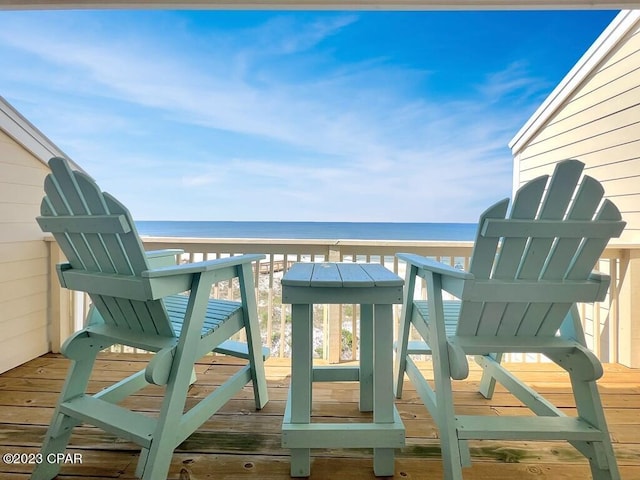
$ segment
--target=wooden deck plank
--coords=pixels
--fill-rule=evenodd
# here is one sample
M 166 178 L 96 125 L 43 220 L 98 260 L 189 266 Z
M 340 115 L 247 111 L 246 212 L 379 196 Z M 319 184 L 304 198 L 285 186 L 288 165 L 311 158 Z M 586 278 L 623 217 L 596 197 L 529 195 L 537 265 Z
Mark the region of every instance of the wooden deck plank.
M 250 387 L 235 397 L 178 448 L 173 458 L 169 479 L 224 479 L 228 478 L 289 479 L 289 451 L 280 446 L 280 430 L 289 382 L 290 362 L 282 359 L 268 359 L 267 368 L 270 402 L 263 410 L 255 412 Z M 46 430 L 69 362 L 59 355 L 48 354 L 0 376 L 0 452 L 36 453 Z M 589 478 L 587 463 L 565 442 L 514 442 L 470 441 L 473 466 L 464 470 L 465 480 L 511 479 L 532 480 Z M 617 365 L 605 365 L 605 374 L 599 383 L 603 401 L 622 475 L 626 479 L 640 478 L 640 372 Z M 438 431 L 408 382 L 403 398 L 395 403 L 407 429 L 407 446 L 397 452 L 395 479 L 430 479 L 442 477 Z M 109 478 L 133 479 L 138 450 L 136 446 L 107 434 L 96 428 L 83 426 L 76 429 L 72 437 L 70 452 L 83 454 L 83 465 L 65 465 L 60 479 L 83 478 L 89 480 Z M 355 384 L 325 382 L 314 385 L 314 422 L 361 422 L 370 420 L 370 415 L 358 411 L 358 388 Z M 371 451 L 366 449 L 321 449 L 312 451 L 312 479 L 337 478 L 373 478 Z M 456 409 L 460 414 L 521 415 L 528 411 L 514 398 L 500 389 L 491 400 L 484 399 L 476 391 L 480 376 L 479 369 L 472 367 L 469 379 L 454 383 Z M 574 414 L 574 404 L 564 372 L 551 364 L 518 364 L 513 369 L 569 414 Z M 245 362 L 225 357 L 207 357 L 197 365 L 198 383 L 191 388 L 188 406 L 220 384 L 225 376 L 236 371 Z M 133 354 L 104 354 L 97 360 L 102 368 L 91 381 L 90 388 L 96 392 L 112 381 L 144 368 L 146 357 Z M 162 388 L 153 386 L 124 401 L 125 406 L 154 415 L 160 407 Z M 0 479 L 28 479 L 29 466 L 0 464 Z M 428 361 L 420 367 L 429 368 Z

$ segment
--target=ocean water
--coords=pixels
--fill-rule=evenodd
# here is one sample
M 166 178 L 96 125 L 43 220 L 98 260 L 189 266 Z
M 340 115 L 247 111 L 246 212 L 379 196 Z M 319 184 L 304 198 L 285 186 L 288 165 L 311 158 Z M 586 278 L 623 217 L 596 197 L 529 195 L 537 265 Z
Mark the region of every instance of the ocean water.
M 461 223 L 392 223 L 370 222 L 271 222 L 249 221 L 137 221 L 136 225 L 140 235 L 149 236 L 175 237 L 218 238 L 277 238 L 300 239 L 411 240 L 454 241 L 474 240 L 477 224 Z

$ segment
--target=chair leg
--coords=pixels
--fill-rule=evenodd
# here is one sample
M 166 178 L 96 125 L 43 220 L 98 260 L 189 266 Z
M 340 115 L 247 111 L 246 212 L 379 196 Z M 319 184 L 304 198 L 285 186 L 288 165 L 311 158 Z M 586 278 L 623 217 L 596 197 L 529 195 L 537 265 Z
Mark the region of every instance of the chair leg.
M 310 449 L 308 448 L 292 448 L 291 451 L 290 477 L 310 477 L 310 464 L 311 466 Z
M 604 433 L 601 442 L 571 442 L 589 461 L 593 480 L 617 480 L 621 478 L 606 422 L 599 392 L 595 380 L 580 380 L 574 370 L 569 372 L 578 415 Z M 560 328 L 561 336 L 576 339 L 581 345 L 586 345 L 584 332 L 577 307 L 574 303 Z M 557 364 L 557 360 L 551 357 Z
M 146 450 L 142 450 L 136 472 L 144 480 L 154 480 L 162 478 L 166 478 L 176 446 L 175 435 L 170 435 L 166 432 L 178 432 L 180 428 L 180 422 L 187 396 L 188 388 L 192 380 L 193 368 L 193 357 L 183 352 L 181 359 L 176 358 L 170 377 L 170 381 L 167 385 L 165 395 L 157 422 L 150 448 Z
M 603 432 L 602 442 L 570 442 L 589 459 L 593 480 L 620 480 L 620 475 L 611 440 L 608 430 L 597 386 L 595 381 L 582 381 L 574 378 L 574 375 L 570 375 L 578 414 L 582 418 Z
M 79 424 L 80 422 L 66 415 L 59 413 L 56 409 L 50 426 L 45 438 L 41 452 L 42 457 L 44 460 L 36 466 L 31 476 L 31 480 L 51 480 L 57 476 L 62 464 L 45 461 L 52 454 L 63 453 L 67 447 L 73 428 Z
M 262 349 L 262 344 L 259 327 L 255 312 L 250 312 L 248 320 L 245 327 L 247 335 L 247 340 L 251 375 L 256 409 L 260 410 L 268 403 L 268 394 Z
M 255 403 L 257 409 L 262 409 L 268 401 L 268 395 L 262 348 L 262 343 L 260 331 L 259 322 L 257 315 L 257 305 L 253 286 L 251 265 L 244 263 L 239 279 L 245 311 L 245 329 L 247 341 L 252 382 L 253 386 Z
M 42 457 L 46 460 L 52 454 L 63 453 L 67 447 L 73 428 L 82 422 L 60 412 L 60 404 L 72 398 L 85 393 L 88 382 L 91 375 L 97 354 L 99 350 L 88 344 L 82 345 L 87 340 L 87 336 L 77 336 L 70 342 L 69 347 L 73 342 L 74 358 L 70 367 L 49 427 L 44 439 L 41 451 Z M 31 480 L 50 480 L 58 475 L 61 465 L 44 461 L 37 465 L 31 476 Z
M 408 346 L 408 341 L 410 329 L 410 324 L 403 312 L 403 317 L 400 322 L 397 342 L 396 347 L 396 354 L 394 370 L 394 391 L 395 397 L 399 399 L 402 397 L 402 393 L 406 368 L 406 358 Z
M 396 346 L 396 355 L 394 371 L 394 393 L 397 398 L 401 398 L 406 368 L 409 333 L 411 328 L 411 321 L 413 309 L 413 296 L 415 288 L 416 276 L 416 267 L 412 265 L 407 268 L 405 279 L 405 285 L 403 291 L 403 301 L 402 312 L 399 324 L 398 338 Z
M 491 399 L 494 393 L 496 384 L 496 379 L 484 368 L 479 387 L 479 391 L 486 399 Z M 503 356 L 502 352 L 497 354 L 489 354 L 488 356 L 494 360 L 498 363 L 500 363 Z
M 427 296 L 429 300 L 428 304 L 431 323 L 427 327 L 431 332 L 431 337 L 428 341 L 432 349 L 432 356 L 434 379 L 436 407 L 432 413 L 437 424 L 441 438 L 442 456 L 445 480 L 462 480 L 462 461 L 466 464 L 470 463 L 466 441 L 459 441 L 457 433 L 452 388 L 451 372 L 452 372 L 444 321 L 441 280 L 439 276 L 433 275 L 427 282 Z M 461 455 L 461 448 L 465 450 Z M 418 331 L 422 330 L 418 326 Z
M 177 440 L 183 432 L 182 419 L 189 386 L 192 382 L 194 375 L 194 365 L 196 360 L 196 352 L 194 348 L 200 338 L 200 334 L 208 303 L 211 282 L 206 278 L 200 277 L 198 281 L 192 286 L 187 306 L 184 314 L 183 329 L 177 343 L 168 376 L 164 398 L 148 450 L 142 450 L 136 471 L 138 475 L 142 473 L 142 480 L 154 480 L 166 478 L 172 460 L 173 452 L 177 445 Z
M 434 351 L 434 380 L 438 418 L 436 419 L 441 439 L 442 457 L 445 480 L 462 480 L 462 460 L 465 459 L 465 464 L 470 462 L 468 452 L 461 456 L 460 447 L 460 441 L 458 440 L 454 421 L 455 417 L 451 380 L 447 372 L 447 365 L 443 365 L 444 362 L 438 362 Z

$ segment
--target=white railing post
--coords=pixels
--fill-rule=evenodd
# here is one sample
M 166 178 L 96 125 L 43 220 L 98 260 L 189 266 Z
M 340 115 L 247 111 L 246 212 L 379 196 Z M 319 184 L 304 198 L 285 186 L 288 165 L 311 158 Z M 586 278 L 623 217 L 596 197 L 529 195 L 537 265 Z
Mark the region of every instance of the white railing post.
M 622 256 L 619 280 L 619 289 L 617 309 L 619 313 L 618 352 L 618 362 L 628 367 L 635 368 L 640 368 L 640 313 L 640 248 L 625 250 Z
M 49 255 L 49 277 L 48 281 L 49 285 L 48 320 L 50 345 L 51 351 L 59 354 L 62 343 L 74 332 L 73 317 L 73 311 L 70 291 L 61 287 L 58 279 L 56 267 L 59 263 L 66 261 L 57 243 L 52 240 L 47 240 Z
M 330 363 L 339 363 L 341 359 L 342 333 L 342 305 L 324 305 L 324 312 L 325 318 L 323 358 Z M 328 261 L 333 262 L 339 262 L 343 260 L 340 246 L 338 244 L 329 246 Z
M 611 278 L 610 289 L 608 294 L 609 302 L 608 335 L 609 337 L 609 352 L 608 361 L 614 363 L 619 363 L 619 292 L 618 290 L 619 280 L 618 276 L 621 263 L 621 258 L 616 258 L 609 261 L 609 274 Z

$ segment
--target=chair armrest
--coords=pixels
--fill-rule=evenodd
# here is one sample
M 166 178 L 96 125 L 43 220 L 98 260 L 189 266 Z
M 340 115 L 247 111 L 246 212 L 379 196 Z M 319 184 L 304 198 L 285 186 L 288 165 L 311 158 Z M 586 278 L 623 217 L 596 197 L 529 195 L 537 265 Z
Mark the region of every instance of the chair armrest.
M 243 275 L 242 271 L 244 266 L 258 260 L 265 258 L 265 255 L 257 254 L 248 254 L 200 262 L 190 263 L 159 268 L 142 271 L 141 276 L 147 281 L 147 295 L 152 299 L 162 298 L 177 293 L 193 289 L 197 274 L 207 274 L 204 276 L 199 276 L 198 283 L 203 281 L 210 285 L 214 283 Z
M 148 258 L 152 258 L 168 256 L 173 256 L 184 253 L 184 249 L 161 249 L 159 250 L 152 250 L 144 252 Z
M 610 282 L 610 276 L 607 274 L 602 273 L 596 270 L 593 270 L 589 275 L 588 279 L 592 281 L 603 282 Z
M 208 272 L 205 278 L 199 279 L 212 284 L 219 281 L 243 275 L 244 271 L 239 271 L 238 267 L 266 257 L 257 253 L 189 264 L 175 265 L 142 271 L 140 276 L 124 275 L 100 272 L 89 272 L 73 269 L 69 263 L 58 264 L 57 269 L 61 286 L 73 290 L 84 291 L 97 294 L 143 301 L 154 300 L 192 289 L 196 274 Z
M 416 254 L 406 253 L 397 253 L 396 256 L 400 259 L 408 263 L 421 269 L 459 279 L 468 280 L 475 278 L 473 274 L 452 267 L 447 265 Z
M 589 275 L 588 280 L 600 283 L 600 287 L 597 296 L 593 301 L 599 302 L 604 301 L 610 286 L 611 280 L 610 276 L 606 274 L 593 270 Z
M 147 259 L 149 265 L 152 269 L 161 267 L 172 266 L 176 264 L 177 256 L 185 252 L 183 249 L 163 249 L 161 250 L 157 250 L 149 251 L 145 252 Z
M 232 267 L 247 263 L 251 263 L 266 258 L 266 256 L 261 254 L 247 254 L 218 259 L 157 268 L 141 272 L 142 277 L 151 278 L 158 278 L 176 275 L 181 275 L 199 273 Z

